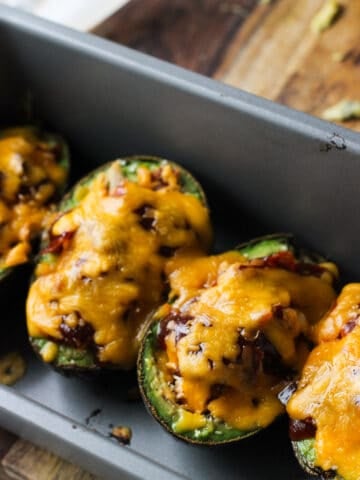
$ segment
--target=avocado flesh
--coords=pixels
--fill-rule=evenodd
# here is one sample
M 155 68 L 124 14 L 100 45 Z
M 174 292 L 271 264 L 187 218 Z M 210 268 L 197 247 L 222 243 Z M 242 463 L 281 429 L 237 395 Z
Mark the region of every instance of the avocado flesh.
M 23 129 L 27 129 L 35 136 L 42 141 L 50 145 L 61 145 L 61 150 L 58 155 L 57 163 L 68 173 L 70 169 L 70 154 L 68 146 L 61 136 L 51 133 L 46 132 L 42 132 L 38 127 L 34 126 L 27 126 L 23 127 L 17 127 Z M 0 282 L 10 275 L 16 273 L 19 267 L 24 264 L 21 264 L 14 266 L 0 269 Z M 62 195 L 66 187 L 66 183 L 65 182 L 57 192 L 57 196 Z M 6 129 L 4 132 L 0 132 L 0 139 L 5 135 Z M 33 255 L 37 253 L 34 251 Z
M 298 245 L 294 236 L 289 233 L 276 233 L 257 238 L 245 243 L 239 245 L 235 248 L 238 251 L 249 260 L 265 258 L 277 253 L 284 252 L 292 252 L 296 261 L 312 264 L 320 263 L 326 261 L 324 257 L 317 253 L 313 252 Z
M 237 246 L 236 249 L 238 251 L 249 260 L 252 260 L 267 257 L 273 254 L 285 251 L 293 250 L 292 243 L 293 239 L 292 235 L 286 234 L 275 234 L 271 235 L 265 236 Z
M 192 174 L 176 163 L 156 157 L 148 156 L 133 156 L 120 159 L 118 160 L 121 166 L 124 177 L 130 181 L 136 182 L 137 176 L 137 170 L 141 167 L 147 168 L 148 170 L 153 171 L 157 169 L 165 162 L 177 168 L 180 172 L 180 183 L 182 187 L 180 191 L 191 194 L 200 200 L 205 205 L 207 205 L 206 196 L 201 186 L 192 175 Z M 61 202 L 59 208 L 60 211 L 67 211 L 74 207 L 79 203 L 76 199 L 74 194 L 78 187 L 90 185 L 97 175 L 107 169 L 112 162 L 109 162 L 92 171 L 86 176 L 77 182 L 75 186 L 67 193 Z
M 106 366 L 99 365 L 96 358 L 96 354 L 85 348 L 81 349 L 67 345 L 57 339 L 36 337 L 30 337 L 30 342 L 35 352 L 41 356 L 40 351 L 48 341 L 58 345 L 58 353 L 53 362 L 50 362 L 54 367 L 75 372 L 89 370 L 100 370 Z M 133 156 L 117 160 L 120 163 L 124 177 L 131 181 L 136 181 L 137 177 L 137 170 L 141 167 L 147 168 L 151 171 L 158 169 L 164 162 L 176 167 L 180 173 L 179 177 L 181 186 L 181 191 L 192 195 L 199 199 L 205 205 L 207 205 L 205 194 L 201 186 L 193 176 L 187 170 L 175 163 L 161 158 L 150 156 Z M 59 212 L 65 212 L 77 206 L 81 200 L 76 198 L 76 192 L 79 187 L 89 187 L 96 176 L 108 168 L 114 162 L 109 162 L 99 167 L 77 182 L 75 186 L 65 195 L 59 205 Z M 52 253 L 45 253 L 38 256 L 38 262 L 42 262 L 52 264 L 57 262 L 57 255 Z M 46 243 L 42 245 L 43 250 L 47 246 Z M 109 368 L 115 369 L 117 367 L 111 366 Z
M 309 474 L 315 476 L 319 476 L 323 478 L 335 480 L 347 480 L 338 474 L 338 473 L 330 471 L 324 472 L 320 467 L 316 466 L 316 460 L 315 439 L 313 438 L 296 441 L 292 441 L 292 445 L 294 453 L 299 463 L 304 470 Z
M 96 369 L 97 367 L 94 355 L 90 352 L 85 349 L 79 349 L 62 344 L 58 342 L 58 353 L 53 363 L 54 367 L 66 369 L 75 367 L 79 369 Z M 45 338 L 36 338 L 30 337 L 30 342 L 34 350 L 41 356 L 41 351 L 49 342 L 54 343 L 53 341 Z
M 150 328 L 143 341 L 138 358 L 138 378 L 143 399 L 149 411 L 164 428 L 177 437 L 190 443 L 214 445 L 237 441 L 253 435 L 263 429 L 259 428 L 248 430 L 239 430 L 221 421 L 210 416 L 204 416 L 206 422 L 204 427 L 184 432 L 176 432 L 176 425 L 181 407 L 162 395 L 164 390 L 161 384 L 161 374 L 156 367 L 156 359 L 157 337 L 159 322 L 155 322 Z M 294 237 L 290 234 L 274 234 L 255 239 L 238 246 L 234 249 L 249 260 L 265 258 L 277 253 L 288 251 L 293 253 L 295 260 L 300 262 L 305 261 L 311 263 L 311 258 L 324 259 L 318 255 L 310 253 L 303 249 L 299 250 L 295 244 Z
M 153 415 L 167 431 L 190 443 L 209 444 L 216 444 L 227 443 L 245 438 L 258 432 L 260 429 L 245 431 L 236 429 L 225 423 L 220 420 L 204 416 L 206 422 L 203 427 L 188 431 L 182 432 L 178 431 L 176 425 L 180 415 L 180 408 L 172 402 L 166 399 L 162 394 L 163 388 L 161 384 L 161 378 L 158 374 L 154 357 L 157 341 L 157 330 L 160 323 L 156 323 L 151 326 L 149 333 L 146 337 L 139 355 L 139 361 L 138 365 L 140 390 L 146 405 Z

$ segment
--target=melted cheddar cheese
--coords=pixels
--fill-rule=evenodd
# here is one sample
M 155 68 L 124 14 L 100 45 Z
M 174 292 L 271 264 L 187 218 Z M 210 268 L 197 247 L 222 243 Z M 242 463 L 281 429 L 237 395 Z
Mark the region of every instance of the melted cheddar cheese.
M 345 287 L 338 299 L 335 308 L 319 323 L 318 336 L 321 342 L 311 353 L 305 365 L 297 390 L 288 403 L 287 410 L 291 418 L 297 420 L 303 420 L 310 417 L 316 425 L 315 446 L 316 465 L 325 470 L 336 470 L 341 477 L 347 480 L 359 480 L 360 476 L 360 326 L 356 323 L 360 315 L 359 309 L 360 299 L 360 284 L 350 284 Z M 351 322 L 349 330 L 341 332 L 343 327 Z
M 186 253 L 207 251 L 211 241 L 211 229 L 208 210 L 196 196 L 181 191 L 177 169 L 165 163 L 153 174 L 146 168 L 138 168 L 136 183 L 123 177 L 120 162 L 114 162 L 109 168 L 98 174 L 90 184 L 80 186 L 75 194 L 80 201 L 74 208 L 66 212 L 53 224 L 50 234 L 55 240 L 67 235 L 69 239 L 52 264 L 43 262 L 38 265 L 37 272 L 38 277 L 31 287 L 27 303 L 27 319 L 30 336 L 52 338 L 66 342 L 72 335 L 76 337 L 84 325 L 90 325 L 93 331 L 89 347 L 96 347 L 98 362 L 106 364 L 113 364 L 126 369 L 134 366 L 139 345 L 148 316 L 160 302 L 164 291 L 164 268 L 172 255 L 180 256 Z
M 320 343 L 326 341 L 334 340 L 346 333 L 346 328 L 351 329 L 360 320 L 360 284 L 353 283 L 345 286 L 338 298 L 334 307 L 314 328 L 314 336 L 316 343 Z
M 222 255 L 200 258 L 181 266 L 181 259 L 176 262 L 178 268 L 170 273 L 171 296 L 175 301 L 162 307 L 156 315 L 163 318 L 164 349 L 158 349 L 156 361 L 166 378 L 165 397 L 190 412 L 196 414 L 207 412 L 234 428 L 245 431 L 267 426 L 283 409 L 277 397 L 283 376 L 276 368 L 289 372 L 301 368 L 308 353 L 307 346 L 299 338 L 309 333 L 310 325 L 319 320 L 329 308 L 335 297 L 330 278 L 326 280 L 310 275 L 300 275 L 282 268 L 254 268 L 238 252 L 230 252 Z M 180 421 L 183 432 L 187 417 L 183 414 Z M 193 417 L 189 417 L 188 429 L 194 421 Z
M 66 175 L 66 170 L 57 163 L 56 152 L 46 143 L 42 142 L 36 137 L 30 128 L 7 130 L 0 139 L 0 270 L 27 262 L 31 249 L 31 240 L 39 233 L 46 223 L 46 217 L 50 208 L 49 203 L 53 198 L 58 188 L 65 183 Z

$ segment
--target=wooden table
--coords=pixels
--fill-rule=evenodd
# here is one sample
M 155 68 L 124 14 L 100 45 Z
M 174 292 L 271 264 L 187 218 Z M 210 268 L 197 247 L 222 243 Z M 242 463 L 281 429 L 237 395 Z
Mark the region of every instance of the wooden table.
M 96 34 L 169 61 L 237 87 L 300 110 L 320 116 L 326 108 L 345 98 L 360 100 L 360 0 L 340 0 L 343 7 L 342 13 L 329 29 L 320 34 L 311 31 L 310 22 L 325 0 L 274 0 L 268 4 L 253 0 L 131 0 L 125 6 L 92 31 Z M 43 450 L 0 429 L 0 479 L 43 480 L 89 480 L 95 477 Z M 352 120 L 343 125 L 360 132 L 360 120 Z

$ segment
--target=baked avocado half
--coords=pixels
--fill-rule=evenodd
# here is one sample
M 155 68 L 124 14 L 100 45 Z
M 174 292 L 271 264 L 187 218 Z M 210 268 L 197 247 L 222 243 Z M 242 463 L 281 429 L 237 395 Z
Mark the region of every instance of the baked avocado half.
M 167 287 L 165 272 L 166 265 L 174 259 L 184 256 L 199 255 L 209 250 L 212 239 L 212 230 L 205 195 L 200 185 L 188 171 L 173 162 L 149 156 L 138 156 L 116 160 L 101 167 L 79 181 L 61 202 L 57 218 L 44 235 L 43 248 L 35 269 L 35 279 L 31 286 L 27 302 L 27 323 L 31 344 L 44 361 L 59 369 L 70 371 L 116 369 L 129 370 L 135 367 L 140 342 L 150 313 L 163 302 Z
M 143 399 L 151 414 L 174 436 L 191 443 L 214 445 L 237 441 L 254 434 L 271 423 L 284 409 L 277 397 L 284 384 L 298 374 L 309 352 L 309 340 L 313 326 L 328 309 L 335 299 L 334 281 L 337 274 L 336 266 L 295 246 L 293 236 L 278 234 L 254 240 L 224 254 L 200 258 L 179 264 L 169 273 L 170 291 L 167 303 L 158 309 L 143 341 L 138 360 L 138 379 Z
M 290 436 L 295 454 L 301 465 L 308 473 L 328 479 L 356 480 L 360 478 L 360 327 L 360 283 L 352 283 L 344 287 L 333 308 L 318 324 L 315 334 L 317 345 L 308 358 L 304 367 L 295 392 L 291 395 L 286 407 L 290 418 Z
M 60 136 L 44 132 L 33 126 L 11 128 L 0 131 L 0 221 L 1 225 L 0 234 L 0 280 L 2 280 L 18 267 L 28 262 L 33 256 L 35 247 L 34 243 L 51 218 L 51 213 L 54 209 L 64 190 L 68 176 L 70 163 L 68 147 Z

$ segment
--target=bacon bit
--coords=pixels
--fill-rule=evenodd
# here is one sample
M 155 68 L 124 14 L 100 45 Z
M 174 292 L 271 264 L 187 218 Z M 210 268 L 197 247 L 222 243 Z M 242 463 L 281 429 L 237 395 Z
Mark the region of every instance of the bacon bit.
M 284 306 L 281 305 L 281 304 L 277 304 L 272 306 L 272 316 L 278 318 L 276 319 L 281 319 L 283 318 L 284 310 Z
M 247 263 L 240 266 L 241 269 L 249 267 L 260 268 L 268 267 L 269 268 L 283 268 L 290 271 L 296 271 L 296 260 L 292 252 L 288 251 L 283 251 L 281 252 L 275 253 L 263 258 L 259 258 L 251 260 Z
M 293 441 L 299 441 L 315 437 L 316 431 L 316 425 L 314 421 L 311 417 L 308 417 L 303 420 L 296 420 L 290 419 L 289 430 L 290 439 Z
M 284 252 L 279 252 L 271 255 L 265 258 L 264 259 L 264 266 L 272 268 L 277 267 L 283 268 L 292 271 L 296 271 L 296 261 L 294 256 L 292 252 L 286 251 L 282 251 Z
M 352 331 L 358 324 L 359 318 L 355 318 L 357 319 L 352 319 L 345 324 L 341 329 L 339 334 L 338 337 L 340 339 L 344 337 Z
M 175 189 L 175 188 L 179 187 L 179 183 L 180 171 L 177 169 L 175 169 L 168 164 L 167 164 L 151 172 L 151 184 L 152 182 L 151 188 L 155 191 L 165 188 Z
M 118 197 L 125 195 L 126 191 L 126 188 L 124 183 L 120 183 L 122 184 L 117 185 L 111 193 L 111 196 Z
M 249 267 L 254 268 L 282 268 L 289 271 L 303 275 L 312 275 L 320 277 L 323 273 L 327 271 L 326 269 L 319 265 L 310 263 L 302 262 L 297 262 L 292 252 L 287 251 L 283 251 L 270 255 L 267 257 L 252 260 L 247 263 L 241 264 L 239 268 L 242 270 Z
M 262 332 L 258 331 L 254 337 L 250 339 L 245 337 L 246 332 L 241 331 L 238 338 L 238 345 L 240 351 L 236 360 L 237 363 L 244 363 L 249 369 L 254 376 L 259 373 L 261 369 L 265 374 L 269 375 L 282 377 L 290 374 L 291 373 L 288 367 L 283 364 L 281 356 L 272 344 Z
M 223 395 L 233 389 L 232 388 L 232 387 L 228 385 L 217 383 L 211 385 L 210 390 L 210 395 L 206 402 L 206 404 L 208 404 L 213 401 L 217 399 Z
M 45 254 L 49 253 L 58 254 L 67 249 L 73 236 L 75 232 L 65 232 L 60 235 L 52 239 L 47 247 L 41 251 L 41 254 Z
M 158 254 L 166 258 L 169 258 L 173 256 L 178 248 L 179 247 L 175 247 L 167 246 L 164 245 L 159 247 Z
M 162 176 L 162 167 L 160 167 L 160 168 L 151 172 L 151 179 L 153 183 L 152 189 L 154 190 L 158 190 L 160 189 L 168 186 L 168 183 L 165 181 L 164 180 Z
M 82 320 L 77 312 L 73 312 L 79 319 L 79 320 L 76 326 L 72 328 L 66 322 L 64 317 L 64 319 L 59 328 L 59 329 L 62 334 L 64 342 L 69 345 L 76 348 L 84 348 L 88 346 L 93 344 L 94 340 L 93 339 L 94 334 L 94 330 L 91 324 Z
M 189 332 L 188 326 L 186 325 L 188 321 L 193 320 L 193 317 L 187 314 L 185 314 L 174 308 L 167 316 L 161 320 L 160 325 L 159 331 L 157 337 L 158 344 L 159 348 L 164 349 L 166 348 L 165 342 L 165 338 L 171 331 L 175 332 L 175 341 L 176 343 L 182 338 L 188 334 Z
M 155 222 L 154 212 L 154 208 L 152 205 L 148 204 L 144 204 L 138 208 L 133 212 L 141 217 L 139 221 L 140 225 L 146 230 L 148 231 L 154 228 Z
M 162 350 L 166 350 L 166 348 L 165 339 L 169 332 L 167 326 L 167 322 L 166 318 L 165 318 L 160 321 L 159 325 L 159 329 L 157 335 L 157 344 L 158 348 Z

